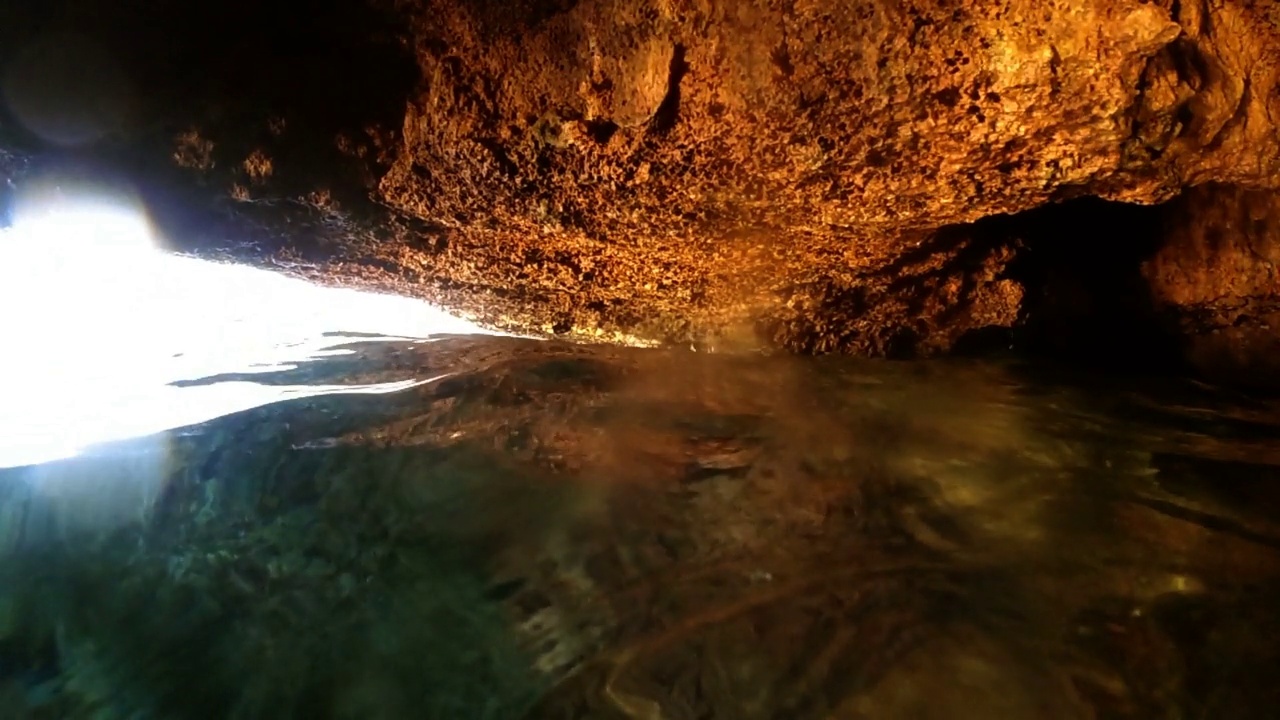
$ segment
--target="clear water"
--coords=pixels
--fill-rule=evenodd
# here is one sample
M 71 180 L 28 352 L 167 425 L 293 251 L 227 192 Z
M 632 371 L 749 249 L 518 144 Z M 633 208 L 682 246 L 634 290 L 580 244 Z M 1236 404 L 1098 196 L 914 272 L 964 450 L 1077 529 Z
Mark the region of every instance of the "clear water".
M 431 380 L 390 394 L 299 397 L 155 435 L 96 446 L 74 457 L 0 471 L 0 718 L 365 718 L 678 720 L 1208 718 L 1273 718 L 1280 710 L 1280 406 L 1189 384 L 1069 378 L 1025 365 L 714 356 L 677 352 L 578 347 L 508 338 L 451 336 L 428 342 L 352 343 L 347 351 L 274 372 L 213 376 L 186 389 L 244 380 L 281 386 L 362 385 Z

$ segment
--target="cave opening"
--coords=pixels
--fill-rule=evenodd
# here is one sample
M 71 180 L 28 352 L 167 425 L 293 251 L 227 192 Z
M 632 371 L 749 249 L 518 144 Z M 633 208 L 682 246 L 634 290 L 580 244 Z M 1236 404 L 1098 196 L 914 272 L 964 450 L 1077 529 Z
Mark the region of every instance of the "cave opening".
M 1180 353 L 1177 335 L 1156 304 L 1142 268 L 1166 242 L 1165 224 L 1170 204 L 1144 205 L 1105 200 L 1097 197 L 1081 197 L 1045 205 L 1016 214 L 988 217 L 973 224 L 969 230 L 980 242 L 1014 246 L 1014 256 L 1004 274 L 1023 288 L 1022 306 L 1014 326 L 980 331 L 961 342 L 960 352 L 977 353 L 1010 347 L 1026 355 L 1116 372 L 1183 373 L 1189 370 Z
M 837 159 L 876 182 L 908 182 L 914 167 L 877 180 L 885 170 L 842 158 L 833 134 L 856 132 L 851 120 L 825 114 L 817 77 L 799 91 L 815 133 L 791 133 L 787 163 L 798 157 L 820 169 L 794 187 L 772 188 L 719 143 L 733 117 L 717 98 L 701 109 L 699 96 L 681 97 L 681 115 L 657 142 L 644 128 L 665 127 L 673 86 L 708 82 L 710 60 L 747 63 L 736 56 L 702 58 L 695 47 L 621 33 L 610 52 L 623 55 L 583 64 L 574 42 L 604 54 L 579 3 L 524 3 L 508 14 L 490 3 L 463 6 L 457 28 L 407 2 L 327 0 L 319 4 L 275 3 L 270 9 L 243 0 L 194 7 L 180 2 L 149 3 L 145 11 L 84 0 L 7 7 L 0 28 L 5 107 L 0 109 L 0 209 L 21 176 L 95 176 L 122 179 L 142 194 L 177 249 L 278 266 L 282 252 L 315 280 L 350 271 L 352 280 L 484 311 L 528 330 L 575 337 L 641 338 L 683 344 L 727 321 L 709 305 L 738 299 L 728 290 L 718 290 L 708 279 L 732 273 L 715 265 L 718 250 L 688 250 L 661 237 L 683 236 L 685 246 L 720 242 L 732 257 L 735 233 L 773 233 L 783 242 L 819 242 L 804 263 L 826 264 L 844 245 L 861 242 L 857 227 L 840 217 L 864 213 L 856 201 L 826 209 L 838 231 L 809 231 L 813 200 L 803 194 L 833 178 Z M 1248 315 L 1221 314 L 1212 324 L 1195 319 L 1213 313 L 1212 300 L 1157 303 L 1143 269 L 1166 243 L 1175 204 L 1109 201 L 1089 197 L 1087 187 L 1070 188 L 1078 197 L 954 225 L 954 204 L 936 206 L 940 237 L 954 231 L 973 247 L 956 257 L 962 285 L 984 271 L 987 250 L 1010 250 L 1011 260 L 999 271 L 1023 293 L 1015 317 L 1002 310 L 991 324 L 947 334 L 945 323 L 971 321 L 946 309 L 945 281 L 931 272 L 894 264 L 900 247 L 878 240 L 865 266 L 822 268 L 818 281 L 836 289 L 816 298 L 791 300 L 831 318 L 785 319 L 795 330 L 781 345 L 897 356 L 985 352 L 995 347 L 1110 370 L 1182 373 L 1205 364 L 1239 364 L 1227 350 L 1187 351 L 1187 334 L 1243 332 L 1233 322 L 1257 329 L 1249 338 L 1256 346 L 1272 314 L 1264 287 L 1239 302 L 1250 302 Z M 1058 158 L 1035 158 L 1023 137 L 1005 143 L 1010 157 L 978 172 L 996 172 L 960 199 L 980 206 L 999 184 L 1035 168 L 1061 174 Z M 739 76 L 783 94 L 803 76 L 797 47 L 768 45 L 767 68 L 787 56 L 779 77 Z M 573 117 L 552 149 L 530 150 L 525 118 Z M 515 69 L 528 91 L 488 76 L 484 47 L 531 60 Z M 933 201 L 916 193 L 886 215 L 920 228 Z M 908 157 L 928 149 L 919 141 L 869 137 L 871 146 Z M 963 93 L 993 105 L 979 113 L 985 123 L 1010 93 L 974 88 Z M 506 254 L 504 246 L 551 242 L 557 251 Z M 927 266 L 929 247 L 954 252 L 946 238 L 925 247 L 914 265 Z M 586 72 L 590 83 L 562 83 L 556 73 Z M 961 92 L 950 85 L 920 98 L 952 99 Z M 777 140 L 761 140 L 750 152 L 765 159 Z M 944 20 L 920 23 L 920 43 Z M 774 107 L 765 113 L 770 128 L 786 115 Z M 1154 55 L 1149 73 L 1161 72 L 1166 55 Z M 559 273 L 576 272 L 575 286 L 565 287 Z M 873 279 L 867 292 L 848 277 Z M 895 192 L 876 196 L 885 206 L 895 203 Z M 946 100 L 931 113 L 963 106 Z M 636 279 L 659 268 L 670 276 Z M 759 208 L 760 196 L 783 209 Z M 787 284 L 805 283 L 804 267 Z M 535 263 L 513 264 L 507 258 L 536 258 Z
M 0 718 L 487 719 L 614 717 L 1140 720 L 1150 717 L 1273 718 L 1280 661 L 1280 400 L 1280 292 L 1280 15 L 1255 0 L 801 2 L 629 0 L 0 0 Z

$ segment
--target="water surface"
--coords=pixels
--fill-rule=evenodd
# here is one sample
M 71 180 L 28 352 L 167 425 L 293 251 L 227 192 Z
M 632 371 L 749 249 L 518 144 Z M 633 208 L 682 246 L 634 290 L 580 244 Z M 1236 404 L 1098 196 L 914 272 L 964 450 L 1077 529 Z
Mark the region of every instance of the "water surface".
M 93 447 L 72 458 L 0 471 L 0 718 L 355 718 L 704 720 L 1271 718 L 1280 706 L 1280 407 L 1194 384 L 1068 378 L 1044 368 L 989 362 L 900 363 L 742 356 L 572 346 L 510 338 L 442 336 L 430 341 L 352 342 L 347 351 L 273 372 L 229 373 L 172 385 L 187 392 L 245 381 L 289 387 L 417 384 L 385 395 L 335 394 L 289 400 L 167 432 Z

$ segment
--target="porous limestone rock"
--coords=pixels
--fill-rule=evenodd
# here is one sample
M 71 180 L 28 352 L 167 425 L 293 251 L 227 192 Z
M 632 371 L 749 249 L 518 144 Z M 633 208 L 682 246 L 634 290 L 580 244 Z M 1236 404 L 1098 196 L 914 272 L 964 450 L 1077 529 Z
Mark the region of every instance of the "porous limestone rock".
M 978 221 L 1086 196 L 1146 205 L 1169 201 L 1188 188 L 1219 182 L 1255 194 L 1280 188 L 1280 3 L 1257 0 L 546 0 L 330 0 L 260 11 L 250 0 L 204 5 L 157 0 L 144 22 L 104 0 L 77 0 L 57 5 L 11 3 L 0 9 L 0 65 L 15 73 L 32 29 L 85 33 L 120 60 L 138 96 L 109 163 L 146 166 L 144 155 L 202 180 L 192 196 L 221 195 L 236 223 L 219 227 L 205 217 L 178 223 L 182 249 L 287 267 L 314 278 L 420 296 L 505 330 L 622 342 L 895 355 L 946 352 L 977 331 L 1027 324 L 1044 292 L 1016 271 L 1026 249 L 1072 240 L 1059 230 L 988 234 Z M 1163 302 L 1178 334 L 1200 332 L 1186 302 Z M 1096 265 L 1104 276 L 1136 254 L 1121 246 L 1115 255 L 1100 249 Z M 191 197 L 166 195 L 150 204 L 175 216 Z M 0 149 L 11 145 L 9 118 L 0 112 Z M 1241 254 L 1248 275 L 1266 270 L 1254 254 Z M 147 175 L 148 192 L 182 185 Z M 1083 293 L 1096 286 L 1085 272 L 1072 280 Z M 1171 276 L 1156 281 L 1155 295 L 1172 293 Z M 1089 297 L 1089 307 L 1105 309 L 1113 298 Z M 1072 334 L 1061 345 L 1089 344 Z
M 1272 3 L 1111 0 L 865 3 L 674 0 L 400 0 L 388 4 L 410 19 L 422 81 L 405 114 L 402 151 L 379 189 L 392 206 L 442 227 L 448 240 L 412 255 L 411 264 L 523 326 L 559 333 L 613 333 L 667 340 L 888 354 L 948 349 L 969 330 L 1016 323 L 1024 290 L 1005 273 L 1016 248 L 974 242 L 962 224 L 1085 194 L 1146 204 L 1170 199 L 1186 185 L 1217 180 L 1264 188 L 1280 183 L 1277 13 Z

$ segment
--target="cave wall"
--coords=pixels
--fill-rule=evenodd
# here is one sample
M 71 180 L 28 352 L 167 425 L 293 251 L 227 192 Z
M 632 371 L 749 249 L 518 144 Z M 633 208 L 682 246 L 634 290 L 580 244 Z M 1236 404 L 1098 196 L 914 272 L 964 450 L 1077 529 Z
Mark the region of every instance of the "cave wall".
M 1143 204 L 1170 200 L 1186 185 L 1215 180 L 1264 189 L 1278 183 L 1277 13 L 1271 4 L 1118 0 L 964 3 L 942 1 L 838 3 L 719 0 L 532 0 L 514 5 L 483 0 L 404 0 L 388 4 L 410 20 L 422 81 L 406 112 L 401 153 L 379 189 L 394 207 L 448 229 L 446 250 L 417 256 L 422 271 L 470 288 L 492 288 L 541 312 L 513 309 L 525 324 L 564 334 L 610 332 L 721 346 L 764 344 L 803 350 L 887 354 L 947 349 L 971 330 L 1018 323 L 1024 289 L 1006 277 L 1014 247 L 975 243 L 963 224 L 1085 194 Z
M 104 155 L 139 166 L 135 176 L 166 190 L 189 180 L 195 195 L 150 203 L 158 214 L 194 199 L 219 203 L 226 227 L 201 216 L 175 231 L 187 250 L 288 267 L 311 278 L 423 297 L 500 328 L 589 339 L 898 356 L 947 352 L 988 331 L 1033 325 L 1042 348 L 1086 350 L 1150 325 L 1203 364 L 1240 364 L 1269 349 L 1271 295 L 1255 287 L 1239 314 L 1220 302 L 1225 266 L 1262 278 L 1268 256 L 1228 216 L 1265 205 L 1280 186 L 1280 4 L 1247 0 L 923 0 L 840 3 L 803 0 L 333 0 L 256 5 L 245 0 L 209 5 L 53 0 L 0 6 L 0 55 L 7 102 L 0 119 L 0 166 L 29 168 L 42 152 Z M 64 42 L 70 32 L 119 64 L 128 103 L 77 104 L 64 62 L 59 112 L 111 114 L 103 141 L 72 149 L 33 141 L 13 111 L 13 77 L 39 43 Z M 1167 249 L 1151 255 L 1164 240 L 1095 222 L 1068 223 L 1087 197 L 1147 205 L 1170 201 Z M 58 76 L 46 79 L 29 87 L 59 91 Z M 1066 262 L 1056 273 L 1038 256 Z
M 1172 335 L 1179 339 L 1186 357 L 1193 366 L 1214 379 L 1235 384 L 1280 387 L 1280 193 L 1211 184 L 1191 190 L 1168 206 L 1163 221 L 1164 244 L 1142 268 L 1154 301 Z
M 1164 4 L 1127 0 L 959 3 L 938 1 L 848 3 L 636 0 L 528 1 L 515 6 L 482 0 L 419 0 L 399 3 L 413 23 L 423 83 L 405 118 L 405 151 L 382 185 L 387 197 L 419 214 L 457 225 L 486 219 L 538 229 L 558 220 L 590 234 L 624 237 L 721 234 L 735 223 L 785 232 L 843 228 L 933 228 L 1036 207 L 1071 190 L 1134 203 L 1170 199 L 1185 183 L 1211 180 L 1274 186 L 1280 161 L 1272 118 L 1277 111 L 1277 13 L 1268 3 Z

